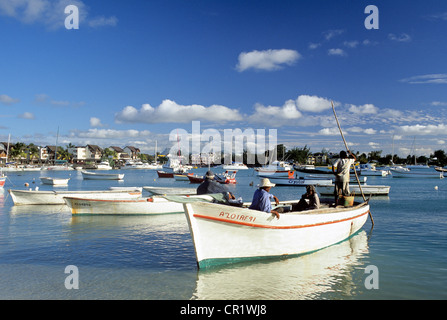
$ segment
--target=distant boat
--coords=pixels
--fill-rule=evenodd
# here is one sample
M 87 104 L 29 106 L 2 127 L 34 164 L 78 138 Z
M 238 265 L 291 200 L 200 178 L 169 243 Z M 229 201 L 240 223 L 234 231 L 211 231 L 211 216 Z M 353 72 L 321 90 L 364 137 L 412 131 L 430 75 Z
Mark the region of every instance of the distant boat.
M 376 168 L 374 164 L 368 163 L 364 164 L 361 164 L 360 163 L 359 168 L 361 171 L 361 175 L 364 176 L 383 176 L 383 177 L 388 175 L 391 173 L 387 170 L 380 170 Z
M 256 172 L 257 171 L 259 175 L 271 175 L 276 174 L 274 175 L 279 175 L 279 174 L 287 176 L 292 169 L 293 171 L 293 167 L 282 161 L 273 161 L 272 163 L 263 167 L 254 168 Z
M 246 165 L 241 162 L 236 162 L 232 164 L 225 164 L 221 167 L 225 170 L 246 170 L 249 168 Z
M 435 170 L 429 169 L 422 169 L 424 170 L 414 169 L 410 170 L 403 168 L 390 168 L 393 178 L 444 178 L 443 173 Z
M 320 185 L 332 185 L 332 179 L 324 178 L 298 178 L 294 179 L 294 178 L 290 179 L 286 178 L 277 178 L 271 177 L 270 180 L 273 183 L 280 186 L 300 186 L 315 185 L 319 184 Z
M 189 173 L 185 174 L 173 174 L 175 180 L 178 181 L 189 181 L 188 176 L 193 175 L 193 173 Z
M 226 171 L 224 173 L 220 174 L 214 174 L 214 180 L 222 184 L 235 184 L 237 183 L 236 179 L 236 175 L 237 171 L 230 172 Z M 205 176 L 189 175 L 188 178 L 191 184 L 192 183 L 199 184 L 205 181 Z
M 83 175 L 83 179 L 88 180 L 121 180 L 124 178 L 124 174 L 114 173 L 101 173 L 95 172 L 81 171 L 82 175 Z
M 107 199 L 105 198 L 118 199 L 128 199 L 141 197 L 142 192 L 137 190 L 107 190 L 65 191 L 55 191 L 21 190 L 13 190 L 8 190 L 15 205 L 65 205 L 64 197 L 68 196 L 73 197 L 96 198 Z
M 113 169 L 112 166 L 110 166 L 109 162 L 105 161 L 103 161 L 99 163 L 96 167 L 97 170 L 109 170 Z
M 40 179 L 43 184 L 58 186 L 65 186 L 67 185 L 70 178 L 57 178 L 45 177 L 41 177 Z

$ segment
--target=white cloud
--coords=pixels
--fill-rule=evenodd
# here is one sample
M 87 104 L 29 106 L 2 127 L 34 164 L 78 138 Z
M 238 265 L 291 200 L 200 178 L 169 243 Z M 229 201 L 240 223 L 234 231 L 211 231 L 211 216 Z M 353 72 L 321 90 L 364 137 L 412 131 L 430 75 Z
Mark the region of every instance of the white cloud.
M 24 23 L 28 24 L 39 23 L 44 25 L 50 29 L 55 29 L 64 27 L 65 18 L 68 16 L 64 11 L 65 7 L 69 5 L 74 5 L 78 7 L 79 13 L 80 26 L 81 28 L 84 24 L 92 27 L 105 26 L 115 26 L 117 22 L 117 18 L 112 16 L 107 18 L 102 16 L 90 18 L 89 15 L 89 7 L 85 5 L 83 1 L 79 0 L 0 0 L 0 14 L 14 18 Z
M 300 95 L 297 99 L 296 101 L 298 109 L 302 111 L 317 112 L 321 112 L 325 110 L 330 109 L 332 108 L 330 100 L 316 96 L 302 95 Z M 336 106 L 340 104 L 336 102 L 333 106 Z
M 433 125 L 421 125 L 417 124 L 415 125 L 406 125 L 398 127 L 397 130 L 398 133 L 404 135 L 447 135 L 447 125 L 443 124 Z
M 349 108 L 349 111 L 356 114 L 377 114 L 377 113 L 379 109 L 372 104 L 367 104 L 360 106 L 356 106 L 351 104 Z
M 321 135 L 329 136 L 338 135 L 340 134 L 340 132 L 338 128 L 324 128 L 318 131 L 320 132 L 317 132 Z
M 179 105 L 174 101 L 166 99 L 156 108 L 154 108 L 148 104 L 143 104 L 139 110 L 132 106 L 127 106 L 120 112 L 115 115 L 115 119 L 117 123 L 126 122 L 159 123 L 187 123 L 195 120 L 217 122 L 224 122 L 239 121 L 243 119 L 242 115 L 236 110 L 220 105 L 214 105 L 207 107 L 195 104 L 191 105 Z
M 11 105 L 20 101 L 19 99 L 16 99 L 4 94 L 3 94 L 1 95 L 0 96 L 0 103 L 7 105 Z
M 255 108 L 255 112 L 248 118 L 249 122 L 256 123 L 267 124 L 274 127 L 287 124 L 293 124 L 293 121 L 298 119 L 302 117 L 302 113 L 298 110 L 294 100 L 287 100 L 282 107 L 276 106 L 265 106 L 261 104 L 256 104 L 254 108 Z
M 76 137 L 94 139 L 109 139 L 132 138 L 136 138 L 147 137 L 152 133 L 147 130 L 140 131 L 131 129 L 132 130 L 124 130 L 104 129 L 100 129 L 94 128 L 87 131 L 72 131 L 70 137 Z
M 25 119 L 35 119 L 35 117 L 33 113 L 28 112 L 24 112 L 24 113 L 19 115 L 18 118 Z
M 412 77 L 401 79 L 400 82 L 403 82 L 413 84 L 447 84 L 447 74 L 428 74 L 426 75 L 412 76 Z
M 298 52 L 294 50 L 285 49 L 275 50 L 271 49 L 269 50 L 260 51 L 242 52 L 239 56 L 238 61 L 237 70 L 241 72 L 250 69 L 264 70 L 269 71 L 281 69 L 283 65 L 291 65 L 301 58 L 301 56 Z
M 100 119 L 96 117 L 91 117 L 90 120 L 90 126 L 93 127 L 103 127 L 104 125 L 102 124 Z
M 344 43 L 344 47 L 345 46 L 349 48 L 356 48 L 358 46 L 359 42 L 357 41 L 344 41 L 343 45 Z
M 408 34 L 404 33 L 400 34 L 401 35 L 396 35 L 392 33 L 391 32 L 388 36 L 389 39 L 393 41 L 402 42 L 410 42 L 412 40 L 410 36 Z
M 327 41 L 330 40 L 335 37 L 340 35 L 344 33 L 344 30 L 340 29 L 335 29 L 337 30 L 330 30 L 323 32 L 323 35 L 324 37 Z
M 328 55 L 337 56 L 346 56 L 346 54 L 344 50 L 339 48 L 332 48 L 328 50 Z

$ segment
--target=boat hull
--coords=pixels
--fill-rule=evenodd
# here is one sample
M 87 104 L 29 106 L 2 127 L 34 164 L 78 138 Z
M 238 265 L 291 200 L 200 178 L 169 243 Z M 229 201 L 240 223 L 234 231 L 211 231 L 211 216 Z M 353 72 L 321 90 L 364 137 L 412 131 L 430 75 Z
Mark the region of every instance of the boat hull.
M 91 172 L 81 171 L 82 175 L 83 175 L 83 179 L 88 180 L 121 180 L 124 178 L 124 174 L 120 174 L 116 173 L 117 174 L 112 173 L 112 174 L 105 173 L 101 173 Z
M 55 178 L 41 177 L 40 179 L 43 184 L 51 185 L 56 186 L 65 186 L 67 185 L 70 178 L 64 179 Z
M 273 183 L 274 183 L 279 186 L 296 186 L 319 185 L 331 185 L 332 183 L 332 179 L 298 179 L 278 178 L 273 178 L 273 177 L 269 180 Z
M 433 170 L 412 170 L 404 171 L 396 169 L 390 168 L 393 178 L 436 178 L 441 179 L 439 178 L 444 178 L 443 174 L 444 173 Z
M 380 185 L 362 185 L 361 187 L 364 195 L 384 195 L 384 196 L 388 195 L 390 190 L 390 186 Z M 319 185 L 317 185 L 316 189 L 319 194 L 324 195 L 333 195 L 334 193 L 334 186 L 332 185 L 325 186 Z M 360 196 L 362 192 L 361 193 L 360 189 L 358 185 L 350 185 L 349 187 L 350 191 L 355 193 L 356 195 Z
M 156 187 L 144 186 L 143 189 L 155 195 L 191 195 L 196 194 L 197 190 L 196 188 L 182 188 L 162 187 Z
M 358 231 L 364 224 L 368 216 L 369 207 L 367 203 L 348 208 L 330 208 L 294 213 L 284 214 L 278 219 L 271 214 L 259 211 L 216 204 L 215 203 L 184 203 L 185 211 L 195 249 L 196 257 L 199 268 L 204 268 L 219 264 L 235 262 L 247 259 L 255 259 L 305 254 L 327 247 L 346 239 Z
M 137 191 L 118 190 L 80 191 L 46 191 L 24 190 L 13 190 L 8 190 L 15 205 L 65 205 L 64 197 L 73 197 L 96 198 L 104 198 L 123 199 L 140 198 L 142 193 Z

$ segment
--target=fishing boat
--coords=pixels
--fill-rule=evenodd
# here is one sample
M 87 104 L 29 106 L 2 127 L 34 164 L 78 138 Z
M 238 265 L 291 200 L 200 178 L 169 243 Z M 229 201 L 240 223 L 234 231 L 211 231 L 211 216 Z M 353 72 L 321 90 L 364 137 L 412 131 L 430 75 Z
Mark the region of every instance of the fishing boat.
M 272 163 L 266 166 L 262 167 L 255 168 L 255 171 L 257 171 L 258 175 L 273 175 L 280 176 L 278 175 L 284 176 L 288 176 L 289 172 L 294 169 L 293 168 L 292 166 L 282 161 L 273 161 Z
M 174 178 L 174 173 L 172 172 L 168 172 L 157 170 L 157 174 L 159 178 Z
M 350 185 L 349 187 L 350 191 L 360 196 L 363 191 L 364 196 L 365 195 L 377 195 L 386 196 L 388 195 L 390 190 L 390 186 L 382 185 L 369 185 L 365 184 L 361 186 L 361 191 L 359 186 L 357 185 Z M 322 195 L 333 195 L 334 193 L 334 185 L 317 185 L 316 187 L 316 191 Z
M 124 174 L 116 173 L 106 173 L 92 172 L 84 171 L 85 170 L 81 171 L 84 180 L 121 180 L 124 178 Z
M 144 190 L 154 195 L 191 195 L 196 194 L 197 189 L 195 188 L 190 188 L 170 187 L 161 187 L 147 186 L 143 186 L 143 190 Z
M 89 214 L 90 215 L 142 215 L 165 214 L 184 213 L 183 203 L 168 200 L 167 198 L 159 196 L 154 196 L 135 199 L 90 199 L 78 197 L 63 197 L 67 205 L 71 210 L 73 215 Z M 203 201 L 213 201 L 213 197 L 209 195 L 190 196 L 198 198 Z M 177 196 L 180 197 L 187 197 L 185 196 Z
M 444 178 L 443 173 L 437 171 L 433 169 L 412 169 L 412 170 L 404 168 L 405 169 L 397 168 L 390 168 L 393 178 Z
M 8 191 L 15 205 L 65 205 L 64 197 L 102 198 L 103 199 L 107 198 L 112 199 L 124 199 L 139 198 L 142 194 L 141 190 L 89 190 L 83 191 L 79 190 L 75 191 L 51 191 L 29 190 L 15 190 L 9 189 Z
M 369 163 L 365 163 L 367 164 L 361 164 L 360 163 L 359 168 L 361 171 L 361 175 L 364 176 L 380 176 L 384 177 L 390 174 L 391 173 L 387 170 L 380 170 L 376 168 L 375 164 Z
M 58 178 L 44 177 L 40 177 L 41 182 L 44 184 L 56 186 L 65 186 L 67 185 L 70 178 Z
M 214 265 L 242 261 L 240 260 L 280 257 L 310 253 L 343 241 L 357 232 L 365 224 L 369 211 L 369 202 L 357 203 L 351 207 L 336 206 L 332 208 L 328 206 L 313 210 L 281 214 L 279 219 L 274 215 L 260 211 L 219 204 L 203 202 L 196 202 L 185 199 L 184 208 L 195 250 L 197 263 L 199 268 L 206 268 Z
M 222 184 L 235 184 L 237 183 L 236 179 L 236 175 L 237 171 L 230 172 L 226 171 L 224 173 L 220 174 L 214 174 L 214 180 Z M 190 182 L 190 183 L 199 184 L 205 181 L 205 176 L 189 175 L 188 178 Z

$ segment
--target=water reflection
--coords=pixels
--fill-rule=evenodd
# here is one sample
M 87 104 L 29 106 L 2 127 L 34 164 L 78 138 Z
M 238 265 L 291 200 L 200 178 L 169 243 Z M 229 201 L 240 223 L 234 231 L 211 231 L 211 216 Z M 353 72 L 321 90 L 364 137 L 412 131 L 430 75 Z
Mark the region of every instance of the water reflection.
M 362 264 L 361 260 L 368 252 L 367 233 L 362 230 L 358 234 L 343 242 L 311 254 L 298 257 L 265 262 L 239 264 L 231 267 L 199 271 L 195 292 L 191 299 L 273 299 L 277 300 L 282 299 L 292 300 L 301 299 L 324 299 L 325 295 L 333 292 L 342 293 L 348 296 L 354 292 L 359 282 L 353 280 L 353 272 Z

